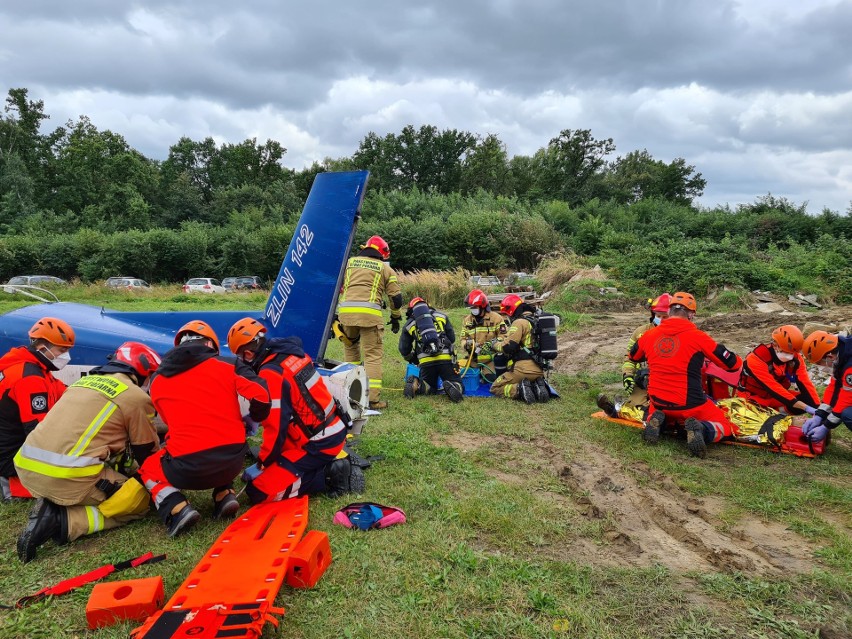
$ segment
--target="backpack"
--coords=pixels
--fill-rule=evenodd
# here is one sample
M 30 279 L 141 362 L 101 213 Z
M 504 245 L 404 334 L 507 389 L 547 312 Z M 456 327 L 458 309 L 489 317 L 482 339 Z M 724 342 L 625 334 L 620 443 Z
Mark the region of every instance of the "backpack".
M 357 528 L 361 530 L 379 529 L 406 522 L 405 513 L 399 508 L 368 502 L 359 502 L 350 504 L 338 510 L 333 519 L 333 523 L 342 525 L 348 528 Z
M 533 343 L 532 350 L 536 359 L 546 361 L 554 360 L 558 354 L 558 348 L 557 331 L 560 321 L 559 315 L 539 311 L 530 318 L 526 318 L 531 322 L 532 326 Z

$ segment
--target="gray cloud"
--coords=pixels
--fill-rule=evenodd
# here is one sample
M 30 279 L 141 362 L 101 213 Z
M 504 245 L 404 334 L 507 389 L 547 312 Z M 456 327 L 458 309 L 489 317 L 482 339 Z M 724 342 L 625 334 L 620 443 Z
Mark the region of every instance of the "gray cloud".
M 278 139 L 288 150 L 284 163 L 298 168 L 321 158 L 351 155 L 368 132 L 395 133 L 408 123 L 496 134 L 513 154 L 532 154 L 565 128 L 589 128 L 597 138 L 613 137 L 620 155 L 643 147 L 664 162 L 682 156 L 709 180 L 703 204 L 748 202 L 768 192 L 844 212 L 852 198 L 852 177 L 840 167 L 852 156 L 852 51 L 847 35 L 852 29 L 852 1 L 724 0 L 603 0 L 594 4 L 539 0 L 495 0 L 345 3 L 322 0 L 313 3 L 148 1 L 129 4 L 91 0 L 74 3 L 11 1 L 0 5 L 0 86 L 29 88 L 32 98 L 43 99 L 53 127 L 85 113 L 96 126 L 123 134 L 132 145 L 150 157 L 161 158 L 181 136 L 237 142 L 249 137 Z

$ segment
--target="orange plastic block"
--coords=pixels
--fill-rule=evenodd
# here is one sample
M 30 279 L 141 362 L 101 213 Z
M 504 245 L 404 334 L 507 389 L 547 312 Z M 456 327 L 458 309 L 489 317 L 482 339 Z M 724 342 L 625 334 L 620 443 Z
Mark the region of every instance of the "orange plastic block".
M 162 576 L 146 578 L 95 584 L 86 607 L 86 616 L 89 627 L 93 629 L 112 625 L 125 620 L 141 621 L 156 613 L 164 604 L 164 592 Z
M 289 559 L 286 577 L 286 583 L 293 588 L 313 588 L 331 563 L 332 559 L 328 536 L 325 532 L 313 530 L 308 532 L 295 548 Z

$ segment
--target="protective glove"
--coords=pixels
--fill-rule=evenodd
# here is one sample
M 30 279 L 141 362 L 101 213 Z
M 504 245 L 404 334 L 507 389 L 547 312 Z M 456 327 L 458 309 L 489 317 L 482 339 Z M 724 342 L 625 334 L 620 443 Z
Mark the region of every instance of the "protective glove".
M 811 415 L 814 415 L 816 411 L 816 408 L 807 405 L 804 407 L 804 411 Z
M 463 348 L 465 351 L 470 352 L 474 350 L 474 340 L 468 338 L 464 340 L 463 344 Z
M 807 436 L 808 440 L 815 443 L 820 442 L 825 439 L 829 431 L 828 427 L 824 425 L 820 425 L 810 430 L 810 432 Z
M 245 469 L 242 474 L 241 478 L 245 484 L 255 480 L 262 472 L 262 468 L 257 464 L 253 464 Z
M 632 393 L 635 387 L 635 380 L 633 376 L 629 376 L 625 375 L 623 378 L 623 387 L 626 393 Z
M 255 421 L 248 415 L 244 415 L 242 418 L 245 427 L 246 437 L 250 437 L 256 435 L 260 427 L 260 423 Z
M 395 334 L 399 333 L 400 329 L 400 318 L 396 317 L 391 317 L 388 323 L 391 327 L 391 331 Z
M 802 429 L 803 434 L 807 437 L 810 437 L 813 432 L 822 425 L 823 418 L 815 415 L 804 422 Z M 823 438 L 826 436 L 823 434 Z

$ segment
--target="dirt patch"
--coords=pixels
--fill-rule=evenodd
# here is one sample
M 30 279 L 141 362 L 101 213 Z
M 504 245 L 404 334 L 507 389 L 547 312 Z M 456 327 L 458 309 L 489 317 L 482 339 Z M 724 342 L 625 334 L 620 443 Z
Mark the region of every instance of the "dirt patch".
M 678 573 L 693 571 L 746 571 L 752 574 L 806 573 L 813 569 L 814 561 L 806 540 L 779 524 L 744 515 L 731 530 L 725 530 L 720 516 L 726 503 L 718 498 L 696 498 L 678 487 L 666 476 L 641 466 L 624 467 L 617 459 L 590 445 L 584 448 L 583 457 L 566 464 L 563 460 L 564 451 L 544 445 L 540 455 L 550 462 L 541 466 L 559 469 L 558 478 L 565 485 L 570 497 L 550 491 L 536 492 L 566 511 L 567 516 L 584 518 L 598 523 L 603 538 L 591 539 L 579 536 L 568 544 L 544 550 L 545 554 L 555 559 L 579 561 L 601 566 L 628 565 L 643 567 L 661 564 Z M 529 443 L 507 437 L 490 438 L 487 444 L 491 454 L 500 458 L 514 458 Z M 465 452 L 473 452 L 486 444 L 480 436 L 459 432 L 441 437 L 440 444 L 451 446 Z M 487 472 L 497 480 L 511 484 L 529 483 L 525 476 L 491 468 Z

